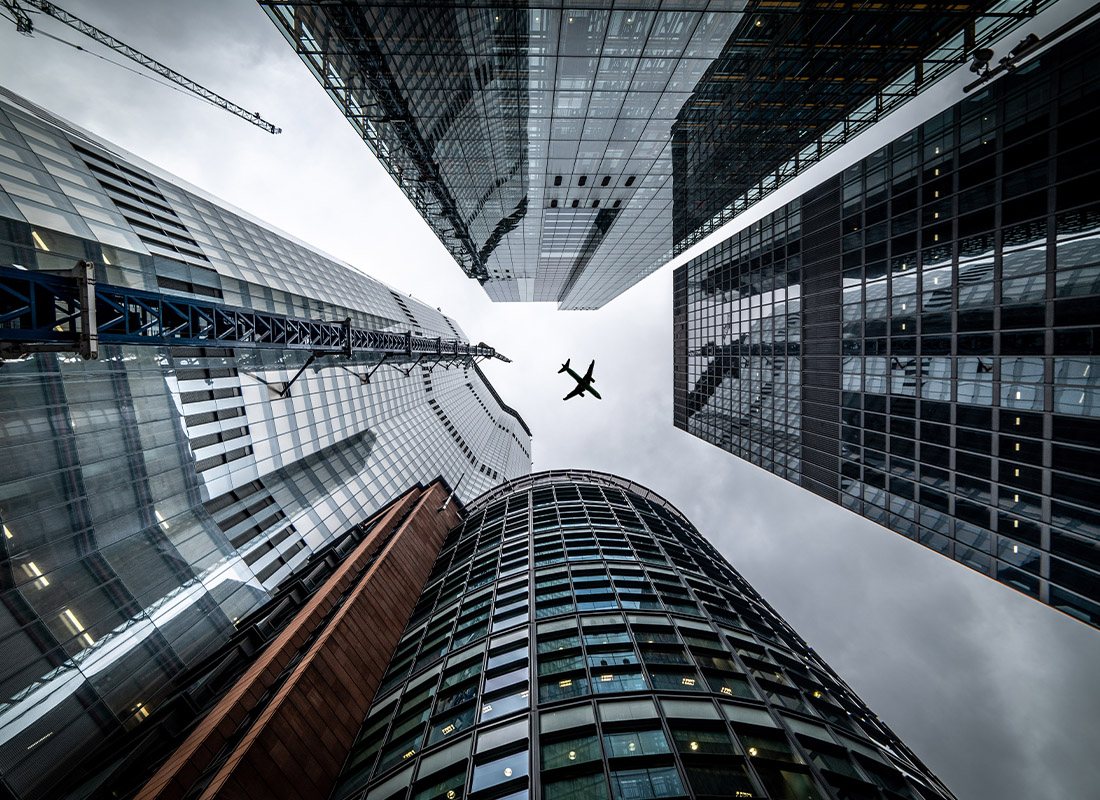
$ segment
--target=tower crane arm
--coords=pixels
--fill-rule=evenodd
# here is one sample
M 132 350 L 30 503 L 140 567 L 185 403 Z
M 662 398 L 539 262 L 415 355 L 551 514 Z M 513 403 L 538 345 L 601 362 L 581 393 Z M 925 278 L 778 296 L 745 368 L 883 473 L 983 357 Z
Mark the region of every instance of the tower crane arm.
M 281 130 L 265 120 L 256 112 L 250 112 L 202 86 L 155 60 L 53 4 L 44 0 L 2 0 L 4 6 L 14 17 L 18 31 L 30 35 L 33 31 L 33 22 L 20 5 L 25 4 L 63 23 L 179 86 L 217 106 L 273 134 L 279 134 Z

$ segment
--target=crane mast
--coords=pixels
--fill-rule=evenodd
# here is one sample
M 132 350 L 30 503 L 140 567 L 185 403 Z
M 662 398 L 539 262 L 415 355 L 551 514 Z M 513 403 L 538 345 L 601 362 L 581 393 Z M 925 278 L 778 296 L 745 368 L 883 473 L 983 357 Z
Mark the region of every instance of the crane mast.
M 201 98 L 273 134 L 281 133 L 281 129 L 266 121 L 257 112 L 250 112 L 202 86 L 84 21 L 45 0 L 0 0 L 13 17 L 19 32 L 30 36 L 34 31 L 34 22 L 21 5 L 22 3 L 63 23 Z

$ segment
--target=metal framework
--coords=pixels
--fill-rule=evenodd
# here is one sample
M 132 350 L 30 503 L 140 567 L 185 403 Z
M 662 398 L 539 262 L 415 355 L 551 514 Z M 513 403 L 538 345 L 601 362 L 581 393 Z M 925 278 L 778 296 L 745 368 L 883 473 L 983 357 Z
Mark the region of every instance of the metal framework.
M 57 20 L 100 43 L 203 99 L 273 134 L 281 133 L 281 129 L 261 118 L 258 112 L 250 112 L 218 95 L 73 15 L 45 0 L 0 0 L 13 17 L 19 32 L 29 36 L 33 34 L 34 24 L 32 19 L 20 5 L 25 4 Z
M 320 357 L 374 354 L 380 358 L 370 373 L 358 376 L 365 384 L 382 364 L 403 365 L 406 376 L 418 363 L 451 364 L 471 358 L 510 360 L 485 343 L 473 345 L 460 340 L 354 327 L 350 318 L 339 322 L 304 319 L 95 282 L 93 263 L 81 260 L 72 273 L 52 273 L 0 267 L 0 358 L 13 358 L 36 352 L 78 352 L 86 359 L 98 359 L 100 344 L 253 348 L 310 351 L 307 367 Z M 305 367 L 279 393 L 284 397 Z

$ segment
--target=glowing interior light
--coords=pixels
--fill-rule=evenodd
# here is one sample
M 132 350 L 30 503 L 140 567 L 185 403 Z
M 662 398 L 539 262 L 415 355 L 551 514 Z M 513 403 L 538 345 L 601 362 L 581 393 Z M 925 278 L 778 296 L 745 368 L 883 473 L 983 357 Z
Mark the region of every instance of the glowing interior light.
M 1013 545 L 1013 553 L 1018 553 L 1018 545 Z
M 820 698 L 822 695 L 820 691 L 814 691 L 813 696 L 816 698 Z
M 558 684 L 560 688 L 566 688 L 572 686 L 572 679 L 566 679 L 565 680 L 561 680 Z
M 1021 391 L 1017 391 L 1016 394 L 1016 398 L 1017 400 L 1021 399 Z
M 13 535 L 7 527 L 6 525 L 2 525 L 5 538 L 9 539 L 13 538 Z
M 487 704 L 483 706 L 482 711 L 484 713 L 488 712 L 492 710 L 492 706 L 489 704 Z
M 29 577 L 35 579 L 34 583 L 40 589 L 49 586 L 49 582 L 47 578 L 43 577 L 43 574 L 39 567 L 32 561 L 23 565 L 23 570 Z
M 510 777 L 513 773 L 513 771 L 511 767 L 506 767 L 504 770 L 504 774 L 506 777 Z
M 1019 522 L 1018 520 L 1014 520 L 1013 522 L 1014 524 L 1014 528 L 1018 528 Z
M 690 749 L 694 751 L 694 750 L 698 750 L 699 746 L 697 741 L 692 741 L 689 745 Z
M 633 752 L 636 748 L 636 743 L 631 741 L 628 745 L 628 749 Z
M 569 760 L 575 760 L 576 758 L 576 751 L 573 750 L 569 751 L 568 756 Z
M 452 732 L 457 728 L 453 723 L 444 727 L 441 732 L 444 736 Z
M 41 238 L 37 231 L 32 231 L 32 236 L 37 246 L 41 249 L 47 252 L 51 252 L 47 246 Z
M 1019 451 L 1020 449 L 1020 443 L 1015 443 L 1015 451 Z
M 1018 427 L 1021 423 L 1021 419 L 1020 417 L 1016 417 L 1015 419 L 1015 423 Z
M 94 639 L 86 632 L 84 627 L 71 609 L 65 608 L 60 615 L 63 622 L 72 634 L 79 635 L 80 639 L 90 646 L 94 644 Z
M 103 260 L 106 265 L 112 265 L 108 258 L 106 254 L 103 254 Z
M 415 750 L 408 750 L 402 757 L 403 759 L 407 759 L 411 757 L 415 754 Z
M 154 509 L 154 513 L 157 520 L 160 524 L 163 529 L 167 531 L 170 527 L 163 516 L 158 510 Z
M 607 674 L 605 675 L 601 675 L 600 678 L 601 682 L 610 682 L 615 677 L 611 674 Z
M 748 750 L 748 754 L 751 756 L 755 756 L 758 754 L 758 750 L 754 747 L 750 747 Z
M 1014 502 L 1019 502 L 1019 497 L 1018 493 L 1016 494 L 1014 494 Z
M 728 687 L 721 687 L 720 692 L 727 695 L 731 695 L 733 694 L 732 690 Z
M 449 800 L 453 800 L 456 796 L 456 794 L 454 790 L 449 790 L 446 795 L 447 799 Z
M 143 704 L 139 702 L 135 708 L 135 716 L 140 719 L 144 719 L 148 717 L 150 712 L 148 710 Z
M 682 684 L 688 686 L 695 686 L 695 678 L 683 677 L 682 680 Z

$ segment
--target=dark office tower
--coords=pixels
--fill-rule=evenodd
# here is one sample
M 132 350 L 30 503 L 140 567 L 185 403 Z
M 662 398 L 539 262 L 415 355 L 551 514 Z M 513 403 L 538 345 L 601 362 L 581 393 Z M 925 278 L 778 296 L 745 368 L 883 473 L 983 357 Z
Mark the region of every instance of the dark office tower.
M 975 47 L 985 46 L 1050 4 L 1048 0 L 863 4 L 855 14 L 849 6 L 730 0 L 652 2 L 495 4 L 479 2 L 280 2 L 258 1 L 457 261 L 496 301 L 552 301 L 567 309 L 598 308 L 664 263 L 674 251 L 696 240 L 958 66 Z
M 1094 626 L 1100 624 L 1100 458 L 1100 245 L 1100 204 L 1098 31 L 1096 24 L 1034 58 L 677 270 L 674 277 L 675 425 Z
M 56 797 L 56 783 L 74 770 L 75 759 L 117 735 L 140 730 L 192 670 L 238 635 L 237 628 L 334 542 L 407 488 L 442 478 L 462 502 L 530 469 L 530 433 L 472 362 L 495 354 L 491 347 L 469 344 L 457 325 L 442 314 L 28 103 L 0 90 L 0 677 L 0 792 L 23 798 Z
M 506 483 L 475 500 L 447 537 L 349 756 L 331 800 L 445 799 L 640 800 L 644 798 L 881 798 L 940 799 L 953 796 L 673 506 L 646 488 L 612 475 L 582 471 L 538 473 Z

